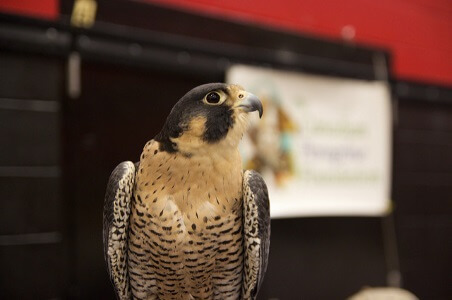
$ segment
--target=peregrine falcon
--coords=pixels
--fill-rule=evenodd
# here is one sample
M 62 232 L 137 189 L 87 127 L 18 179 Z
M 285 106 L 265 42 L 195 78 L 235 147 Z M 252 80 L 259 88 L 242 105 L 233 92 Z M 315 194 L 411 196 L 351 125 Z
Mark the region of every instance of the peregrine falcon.
M 249 113 L 255 111 L 262 115 L 262 104 L 256 96 L 243 90 L 240 86 L 221 83 L 212 83 L 196 87 L 183 96 L 172 109 L 160 133 L 145 145 L 139 162 L 135 164 L 129 161 L 119 164 L 112 173 L 108 183 L 104 205 L 103 226 L 104 254 L 110 276 L 118 299 L 255 299 L 266 271 L 269 251 L 270 233 L 269 199 L 266 184 L 257 172 L 243 169 L 238 144 L 247 127 Z

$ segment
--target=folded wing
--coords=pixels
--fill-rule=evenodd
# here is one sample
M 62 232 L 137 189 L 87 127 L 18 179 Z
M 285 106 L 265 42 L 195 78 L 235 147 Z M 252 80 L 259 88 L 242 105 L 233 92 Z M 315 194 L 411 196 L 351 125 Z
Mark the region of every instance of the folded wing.
M 267 267 L 270 242 L 270 210 L 268 193 L 266 185 L 260 174 L 254 171 L 246 170 L 244 174 L 243 190 L 244 196 L 243 206 L 244 238 L 245 255 L 244 264 L 243 299 L 255 299 L 262 283 Z
M 110 277 L 115 289 L 118 299 L 131 299 L 130 287 L 127 264 L 128 232 L 131 207 L 131 203 L 133 196 L 133 190 L 135 179 L 135 165 L 129 160 L 118 165 L 111 174 L 107 187 L 104 203 L 103 220 L 103 232 L 104 254 Z

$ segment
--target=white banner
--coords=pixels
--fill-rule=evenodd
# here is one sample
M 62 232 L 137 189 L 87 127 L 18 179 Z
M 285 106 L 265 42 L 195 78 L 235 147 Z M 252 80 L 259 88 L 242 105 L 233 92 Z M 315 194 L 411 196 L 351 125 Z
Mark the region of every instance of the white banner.
M 227 74 L 227 82 L 238 84 L 259 97 L 264 104 L 264 113 L 261 120 L 254 114 L 248 134 L 244 138 L 241 145 L 242 156 L 245 168 L 257 170 L 263 175 L 269 189 L 272 217 L 359 215 L 375 216 L 387 213 L 390 205 L 391 139 L 391 113 L 390 94 L 387 84 L 381 82 L 356 80 L 319 76 L 238 65 L 230 68 Z

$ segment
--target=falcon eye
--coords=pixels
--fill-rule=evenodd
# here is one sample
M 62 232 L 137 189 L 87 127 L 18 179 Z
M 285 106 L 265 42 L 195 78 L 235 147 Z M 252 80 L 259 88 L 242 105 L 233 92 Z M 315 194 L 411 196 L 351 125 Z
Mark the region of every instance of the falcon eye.
M 220 102 L 221 98 L 221 96 L 216 92 L 212 92 L 206 95 L 206 101 L 210 104 L 218 104 Z
M 222 104 L 226 101 L 227 97 L 227 95 L 221 90 L 216 90 L 218 91 L 213 91 L 206 94 L 202 101 L 206 104 L 208 105 L 212 105 L 217 106 Z

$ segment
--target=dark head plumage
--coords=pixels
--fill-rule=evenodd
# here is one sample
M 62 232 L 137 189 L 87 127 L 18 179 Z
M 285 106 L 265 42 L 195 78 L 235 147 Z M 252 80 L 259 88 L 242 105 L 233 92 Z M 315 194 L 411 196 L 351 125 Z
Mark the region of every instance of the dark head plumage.
M 257 97 L 245 91 L 240 86 L 221 83 L 209 83 L 194 88 L 184 95 L 175 105 L 171 111 L 161 131 L 154 139 L 160 143 L 162 151 L 175 152 L 179 150 L 181 143 L 193 142 L 194 139 L 198 139 L 204 143 L 213 144 L 225 139 L 230 131 L 234 128 L 239 118 L 245 118 L 238 115 L 257 110 L 262 116 L 262 105 Z M 190 139 L 181 139 L 185 135 L 190 136 Z

